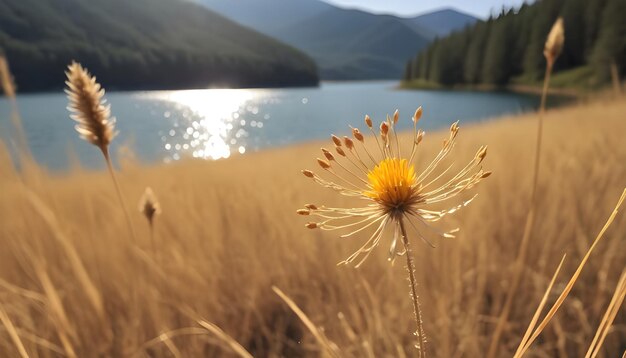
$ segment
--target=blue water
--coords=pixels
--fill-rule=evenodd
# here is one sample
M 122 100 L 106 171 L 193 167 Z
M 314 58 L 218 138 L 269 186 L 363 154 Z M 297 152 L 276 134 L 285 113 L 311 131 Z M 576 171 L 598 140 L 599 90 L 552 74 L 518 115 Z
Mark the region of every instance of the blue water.
M 188 157 L 219 159 L 263 149 L 317 139 L 328 138 L 331 133 L 346 134 L 350 124 L 363 127 L 363 116 L 368 113 L 377 123 L 398 108 L 401 115 L 400 128 L 412 128 L 410 118 L 418 106 L 424 106 L 424 116 L 420 124 L 422 128 L 429 130 L 447 127 L 453 121 L 460 120 L 462 124 L 535 109 L 538 105 L 538 97 L 511 93 L 396 90 L 397 81 L 323 83 L 319 88 L 277 89 L 220 89 L 169 91 L 114 92 L 105 94 L 117 122 L 116 128 L 121 132 L 110 147 L 114 160 L 121 148 L 145 163 L 170 162 Z M 91 145 L 79 139 L 66 109 L 67 101 L 64 93 L 54 93 L 18 95 L 18 105 L 26 135 L 35 158 L 41 165 L 53 170 L 63 170 L 69 166 L 68 153 L 74 151 L 84 167 L 97 168 L 103 165 L 99 151 Z M 11 149 L 16 141 L 10 119 L 11 105 L 5 98 L 0 98 L 0 131 L 2 139 Z

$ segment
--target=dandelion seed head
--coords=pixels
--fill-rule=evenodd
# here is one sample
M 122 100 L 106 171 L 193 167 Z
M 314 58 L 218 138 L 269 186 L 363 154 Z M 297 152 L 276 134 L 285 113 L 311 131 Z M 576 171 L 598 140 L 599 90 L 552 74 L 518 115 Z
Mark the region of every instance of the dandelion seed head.
M 358 260 L 357 267 L 373 252 L 390 228 L 394 228 L 388 258 L 393 262 L 394 258 L 406 252 L 397 244 L 401 236 L 399 226 L 404 222 L 408 222 L 420 238 L 431 246 L 435 246 L 426 237 L 433 234 L 445 238 L 453 238 L 458 229 L 443 231 L 437 229 L 432 224 L 468 205 L 474 197 L 451 205 L 446 209 L 440 209 L 440 203 L 445 203 L 471 189 L 483 179 L 487 178 L 491 173 L 482 169 L 481 165 L 487 153 L 487 146 L 479 148 L 473 159 L 455 174 L 449 174 L 450 167 L 442 169 L 441 164 L 450 156 L 459 132 L 458 121 L 452 124 L 439 152 L 426 167 L 417 170 L 413 162 L 425 132 L 416 126 L 423 112 L 420 106 L 412 117 L 414 124 L 412 147 L 408 156 L 402 156 L 400 142 L 395 126 L 400 119 L 397 111 L 382 122 L 378 135 L 373 131 L 371 117 L 365 116 L 365 123 L 372 131 L 378 150 L 371 151 L 364 136 L 356 127 L 351 130 L 356 142 L 346 136 L 341 140 L 335 135 L 331 136 L 336 152 L 342 157 L 336 157 L 326 149 L 322 148 L 325 159 L 317 158 L 317 163 L 325 171 L 321 177 L 308 170 L 302 170 L 303 174 L 322 186 L 343 195 L 364 200 L 366 204 L 356 207 L 331 207 L 308 204 L 296 214 L 319 218 L 304 225 L 310 229 L 335 230 L 348 231 L 340 237 L 347 237 L 368 231 L 369 239 L 342 263 L 351 263 Z M 437 209 L 432 207 L 437 203 Z

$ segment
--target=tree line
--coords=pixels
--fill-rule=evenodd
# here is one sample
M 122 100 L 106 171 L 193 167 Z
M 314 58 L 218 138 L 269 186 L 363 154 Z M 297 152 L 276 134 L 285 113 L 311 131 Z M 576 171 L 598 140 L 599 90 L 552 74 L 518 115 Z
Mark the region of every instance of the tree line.
M 524 4 L 518 9 L 503 10 L 497 17 L 491 17 L 441 39 L 436 39 L 407 63 L 404 77 L 406 81 L 421 80 L 447 86 L 462 84 L 473 85 L 486 84 L 498 86 L 507 85 L 514 78 L 520 78 L 528 83 L 542 78 L 545 68 L 543 49 L 546 37 L 552 25 L 559 16 L 563 17 L 565 26 L 565 42 L 563 52 L 555 66 L 555 72 L 587 66 L 596 84 L 607 83 L 611 77 L 611 67 L 623 76 L 626 70 L 626 0 L 540 0 L 533 4 Z

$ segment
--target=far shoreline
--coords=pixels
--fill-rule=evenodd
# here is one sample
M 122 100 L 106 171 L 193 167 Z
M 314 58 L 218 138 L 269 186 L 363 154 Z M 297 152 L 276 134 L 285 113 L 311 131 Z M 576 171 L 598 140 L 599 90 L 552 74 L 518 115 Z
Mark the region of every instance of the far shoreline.
M 460 85 L 446 86 L 430 82 L 421 82 L 417 83 L 413 81 L 400 81 L 396 89 L 401 90 L 417 91 L 422 90 L 434 91 L 483 92 L 489 92 L 496 93 L 501 92 L 534 95 L 540 96 L 542 91 L 541 86 L 510 84 L 505 86 L 489 85 L 484 84 L 480 85 Z M 549 88 L 548 94 L 560 97 L 565 100 L 574 100 L 582 98 L 586 95 L 578 90 L 571 88 Z

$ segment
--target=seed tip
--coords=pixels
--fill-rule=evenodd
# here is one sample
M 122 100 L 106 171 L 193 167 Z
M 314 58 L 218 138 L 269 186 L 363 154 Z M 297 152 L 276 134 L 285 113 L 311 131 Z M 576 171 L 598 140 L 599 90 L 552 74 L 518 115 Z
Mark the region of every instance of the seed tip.
M 414 114 L 413 119 L 414 123 L 418 124 L 417 123 L 420 119 L 422 117 L 423 111 L 422 106 L 419 106 L 416 110 Z
M 322 159 L 318 158 L 316 158 L 319 165 L 324 169 L 328 169 L 332 166 L 328 162 Z
M 389 130 L 389 124 L 388 126 L 387 122 L 382 122 L 380 126 L 380 131 L 382 135 L 386 136 Z
M 550 66 L 554 63 L 560 54 L 563 48 L 564 42 L 564 34 L 563 17 L 558 17 L 551 29 L 550 33 L 548 35 L 544 48 L 544 54 Z
M 371 119 L 369 115 L 365 115 L 365 119 L 364 120 L 367 126 L 371 129 L 373 124 Z

